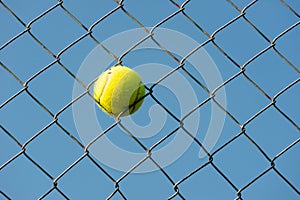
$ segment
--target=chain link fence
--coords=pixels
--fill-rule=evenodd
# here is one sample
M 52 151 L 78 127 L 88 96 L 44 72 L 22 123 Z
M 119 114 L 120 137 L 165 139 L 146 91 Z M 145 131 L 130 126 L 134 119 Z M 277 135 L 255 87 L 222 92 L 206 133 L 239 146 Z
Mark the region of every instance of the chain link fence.
M 291 16 L 294 22 L 285 22 L 273 21 L 274 25 L 278 23 L 284 24 L 285 29 L 273 36 L 266 28 L 259 25 L 261 18 L 252 17 L 251 14 L 264 5 L 261 0 L 246 3 L 228 0 L 224 3 L 236 14 L 223 24 L 206 29 L 206 25 L 213 21 L 212 17 L 223 18 L 222 14 L 217 12 L 200 20 L 189 13 L 195 0 L 180 1 L 170 0 L 163 3 L 167 11 L 173 11 L 163 19 L 159 19 L 151 28 L 144 25 L 146 20 L 136 9 L 146 13 L 147 9 L 141 2 L 136 3 L 135 12 L 132 11 L 133 2 L 115 0 L 104 4 L 110 4 L 102 9 L 100 0 L 97 14 L 91 11 L 90 16 L 84 16 L 79 10 L 74 11 L 71 4 L 63 1 L 48 3 L 46 8 L 23 7 L 24 12 L 15 12 L 13 3 L 9 1 L 0 1 L 1 6 L 0 14 L 8 17 L 10 21 L 1 21 L 1 29 L 4 33 L 0 46 L 0 65 L 2 78 L 9 81 L 2 83 L 0 109 L 1 160 L 0 167 L 0 199 L 15 199 L 18 195 L 28 193 L 32 198 L 45 199 L 81 199 L 75 194 L 92 190 L 104 192 L 97 199 L 139 199 L 142 198 L 128 193 L 133 182 L 128 182 L 135 169 L 149 161 L 160 171 L 160 179 L 145 184 L 146 190 L 152 191 L 153 198 L 160 199 L 162 191 L 151 189 L 157 186 L 168 193 L 168 199 L 205 199 L 205 189 L 196 184 L 208 185 L 207 181 L 200 184 L 202 174 L 225 185 L 223 189 L 231 192 L 235 199 L 247 199 L 247 193 L 253 186 L 257 199 L 264 189 L 263 185 L 254 187 L 258 182 L 271 174 L 280 182 L 279 187 L 288 188 L 290 197 L 296 199 L 300 198 L 300 186 L 297 166 L 300 160 L 298 155 L 293 159 L 296 166 L 287 172 L 277 165 L 280 159 L 292 152 L 300 149 L 299 124 L 299 71 L 297 59 L 291 58 L 290 53 L 299 57 L 299 38 L 290 45 L 282 49 L 277 44 L 289 37 L 291 33 L 299 31 L 299 3 L 281 0 L 277 2 L 279 10 Z M 70 111 L 70 107 L 82 98 L 92 98 L 93 81 L 86 83 L 77 77 L 74 67 L 81 65 L 69 58 L 68 52 L 77 51 L 82 52 L 82 60 L 88 52 L 82 49 L 76 50 L 76 46 L 86 45 L 99 46 L 118 63 L 126 62 L 126 56 L 133 52 L 138 45 L 149 40 L 153 41 L 176 65 L 170 73 L 164 74 L 158 82 L 149 86 L 145 99 L 153 99 L 177 124 L 153 145 L 148 146 L 124 125 L 121 119 L 117 119 L 86 146 L 78 137 L 76 131 L 67 124 L 71 124 L 71 115 L 67 118 L 63 116 Z M 94 158 L 89 151 L 91 146 L 105 135 L 109 135 L 117 125 L 122 128 L 147 155 L 126 172 L 122 173 L 113 171 Z M 198 85 L 198 90 L 205 93 L 208 97 L 179 119 L 171 108 L 156 97 L 155 92 L 160 82 L 169 77 L 176 71 L 181 71 Z M 232 130 L 223 141 L 212 151 L 207 150 L 199 137 L 195 136 L 186 129 L 184 124 L 194 112 L 205 107 L 208 103 L 217 105 L 226 115 L 227 121 L 232 125 Z M 193 167 L 185 169 L 184 165 L 177 167 L 177 171 L 162 167 L 152 155 L 153 150 L 175 135 L 179 129 L 192 138 L 194 148 L 205 151 L 206 157 L 201 163 L 191 159 L 187 161 L 194 163 Z M 231 68 L 236 72 L 227 76 L 222 84 L 215 88 L 210 89 L 186 67 L 186 60 L 196 52 L 204 48 L 213 48 L 225 62 L 218 68 Z M 174 54 L 155 38 L 155 30 L 172 21 L 176 23 L 179 17 L 195 29 L 200 38 L 204 38 L 201 44 L 181 58 Z M 231 90 L 229 85 L 237 85 L 240 78 L 244 80 L 258 93 L 254 98 L 263 99 L 263 106 L 257 110 L 252 110 L 250 117 L 244 117 L 219 103 L 216 95 L 221 88 Z M 127 18 L 134 27 L 143 29 L 146 36 L 138 41 L 119 56 L 101 41 L 114 33 L 106 33 L 103 29 L 115 17 Z M 259 161 L 268 164 L 261 170 L 244 180 L 243 173 L 239 175 L 242 182 L 235 179 L 229 170 L 246 161 L 247 155 L 236 156 L 236 150 L 229 150 L 231 145 L 241 142 L 252 150 Z M 263 81 L 256 79 L 255 75 L 261 73 L 255 66 L 258 59 L 267 60 L 270 53 L 285 65 L 280 73 L 284 76 L 284 70 L 292 74 L 292 78 L 285 82 L 283 87 L 271 92 L 264 83 L 275 84 L 281 80 L 273 79 L 272 72 L 277 71 L 276 67 L 269 66 Z M 253 54 L 247 53 L 249 49 L 244 43 L 239 43 L 239 37 L 251 44 L 254 38 L 243 38 L 243 30 L 228 39 L 235 51 L 246 51 L 245 57 L 236 57 L 230 48 L 223 48 L 222 33 L 234 29 L 235 23 L 240 23 L 253 33 L 262 44 L 263 48 Z M 59 11 L 75 31 L 68 32 L 70 38 L 62 38 L 63 33 L 52 26 L 49 31 L 39 27 L 49 15 L 56 15 Z M 83 93 L 75 99 L 71 99 L 62 92 L 56 94 L 55 90 L 65 86 L 55 85 L 56 79 L 67 79 L 82 85 Z M 282 131 L 270 118 L 273 133 L 263 139 L 265 143 L 254 133 L 266 134 L 272 130 L 265 124 L 256 125 L 270 109 L 287 128 Z M 80 177 L 81 189 L 72 186 L 76 179 L 71 175 L 76 168 L 80 168 L 89 159 L 89 167 L 74 176 Z M 43 162 L 34 152 L 41 151 L 45 160 L 57 148 L 57 163 Z M 227 168 L 222 165 L 222 153 L 227 152 L 237 157 L 236 163 L 229 163 Z M 44 142 L 38 145 L 44 135 L 62 140 L 64 145 L 60 147 L 58 141 L 47 146 Z M 220 1 L 207 4 L 198 2 L 199 12 L 203 9 L 214 10 L 213 3 L 216 8 Z M 289 138 L 288 143 L 281 145 L 274 143 L 270 135 Z M 22 59 L 26 66 L 13 66 L 8 59 Z M 185 188 L 189 183 L 199 191 L 197 198 L 189 193 L 197 193 Z M 268 145 L 274 146 L 279 145 L 280 150 L 274 153 L 267 152 Z M 246 112 L 248 105 L 241 99 L 239 108 L 241 113 Z M 74 152 L 71 160 L 60 156 L 70 149 Z M 211 190 L 209 196 L 213 199 L 213 193 L 223 193 L 210 184 Z M 286 94 L 296 104 L 280 102 Z M 156 176 L 156 174 L 140 174 L 137 183 L 148 176 Z M 89 185 L 90 179 L 99 177 L 98 185 Z M 93 9 L 89 2 L 83 2 L 82 9 Z M 55 87 L 39 86 L 42 79 Z M 227 95 L 227 102 L 239 95 L 233 91 L 233 95 Z M 39 15 L 29 16 L 32 8 L 38 10 Z M 31 190 L 22 191 L 22 187 L 27 184 L 32 186 Z M 55 106 L 44 103 L 46 97 L 52 100 Z M 45 182 L 35 182 L 35 176 L 40 176 Z M 10 24 L 16 24 L 18 31 L 9 29 Z M 110 190 L 101 191 L 105 184 L 110 184 Z M 31 128 L 19 127 L 23 120 Z M 93 175 L 84 178 L 88 170 L 94 171 Z M 48 37 L 54 37 L 54 43 L 45 42 Z M 253 163 L 248 169 L 244 164 L 244 173 L 257 164 Z M 29 41 L 34 45 L 33 49 L 26 48 Z M 60 162 L 65 163 L 60 169 L 55 168 Z M 41 184 L 43 192 L 34 190 Z M 24 106 L 17 105 L 19 101 L 28 103 Z M 36 117 L 38 112 L 43 112 L 42 117 Z M 11 52 L 16 56 L 5 58 Z M 28 175 L 25 181 L 20 173 Z M 32 56 L 29 51 L 39 51 Z M 162 6 L 157 1 L 153 6 Z M 35 73 L 28 69 L 34 66 Z M 27 164 L 21 163 L 20 159 L 25 160 Z M 100 30 L 103 34 L 94 34 Z M 59 19 L 52 24 L 60 23 Z M 266 19 L 268 12 L 264 10 Z M 247 89 L 242 94 L 247 95 Z M 296 114 L 290 114 L 293 109 Z M 72 190 L 65 185 L 71 185 Z M 38 95 L 35 91 L 42 91 Z M 50 78 L 46 77 L 53 72 Z M 171 164 L 176 166 L 178 162 Z M 279 166 L 285 166 L 284 162 Z M 151 11 L 154 16 L 155 11 Z M 210 169 L 209 173 L 205 170 Z

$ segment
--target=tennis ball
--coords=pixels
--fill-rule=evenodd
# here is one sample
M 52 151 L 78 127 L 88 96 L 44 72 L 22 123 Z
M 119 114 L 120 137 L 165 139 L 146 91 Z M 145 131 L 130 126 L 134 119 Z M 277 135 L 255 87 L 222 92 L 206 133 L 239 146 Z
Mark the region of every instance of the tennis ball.
M 97 102 L 99 107 L 106 113 L 115 117 L 119 116 L 120 112 L 123 114 L 120 116 L 126 116 L 132 114 L 138 110 L 142 104 L 143 100 L 142 98 L 145 94 L 145 88 L 140 76 L 133 70 L 127 67 L 120 65 L 116 65 L 101 74 L 96 81 L 94 87 L 94 97 Z

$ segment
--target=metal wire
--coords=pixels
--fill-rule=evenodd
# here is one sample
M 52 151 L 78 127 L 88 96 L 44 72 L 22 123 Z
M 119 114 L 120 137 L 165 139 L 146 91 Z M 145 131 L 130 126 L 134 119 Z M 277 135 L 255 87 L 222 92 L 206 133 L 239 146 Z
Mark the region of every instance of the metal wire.
M 279 0 L 283 5 L 282 9 L 286 9 L 296 17 L 298 21 L 273 39 L 269 38 L 248 17 L 248 10 L 256 5 L 258 1 L 254 0 L 242 9 L 232 1 L 227 0 L 228 4 L 238 13 L 235 17 L 210 34 L 185 10 L 191 1 L 185 1 L 181 5 L 173 0 L 169 0 L 170 6 L 177 10 L 163 19 L 150 29 L 144 26 L 142 19 L 137 18 L 126 9 L 126 1 L 114 1 L 115 7 L 105 15 L 101 16 L 89 27 L 79 20 L 68 8 L 63 1 L 59 1 L 54 5 L 26 24 L 9 6 L 5 1 L 0 1 L 1 7 L 8 13 L 22 26 L 23 30 L 11 38 L 0 47 L 0 52 L 4 50 L 18 39 L 24 35 L 28 35 L 48 54 L 54 59 L 54 60 L 25 81 L 20 78 L 4 63 L 0 61 L 0 67 L 4 70 L 20 85 L 20 89 L 1 104 L 0 109 L 4 108 L 12 102 L 19 96 L 26 94 L 43 110 L 53 119 L 24 143 L 17 140 L 14 133 L 6 129 L 5 125 L 0 124 L 1 134 L 6 134 L 19 148 L 19 152 L 0 166 L 0 171 L 11 166 L 18 157 L 23 156 L 34 165 L 52 182 L 52 186 L 38 199 L 44 199 L 55 191 L 66 199 L 70 199 L 67 193 L 59 187 L 61 178 L 65 176 L 73 168 L 85 159 L 89 159 L 97 169 L 113 183 L 115 188 L 106 199 L 112 199 L 117 196 L 127 200 L 126 191 L 122 187 L 122 183 L 134 170 L 148 160 L 153 163 L 173 188 L 174 192 L 168 199 L 186 199 L 185 194 L 181 189 L 181 185 L 186 182 L 209 166 L 213 168 L 215 172 L 227 182 L 236 194 L 236 199 L 242 199 L 244 191 L 271 171 L 275 173 L 289 187 L 300 197 L 300 188 L 293 184 L 276 166 L 277 159 L 293 148 L 299 148 L 300 136 L 274 157 L 270 156 L 247 132 L 250 124 L 265 112 L 273 108 L 281 115 L 283 120 L 287 120 L 299 132 L 299 124 L 276 103 L 278 98 L 299 83 L 299 77 L 273 96 L 264 91 L 260 85 L 254 81 L 247 71 L 249 64 L 268 52 L 272 51 L 292 69 L 299 76 L 300 69 L 281 52 L 275 47 L 278 41 L 289 32 L 300 25 L 300 16 L 296 9 L 283 0 Z M 149 88 L 146 98 L 151 98 L 159 104 L 179 125 L 149 148 L 128 129 L 119 118 L 108 128 L 92 140 L 89 144 L 85 145 L 74 136 L 75 133 L 71 132 L 59 122 L 60 116 L 72 105 L 77 101 L 87 96 L 93 98 L 89 88 L 93 85 L 93 81 L 87 85 L 77 78 L 61 58 L 67 52 L 74 46 L 88 37 L 98 45 L 118 63 L 122 62 L 137 46 L 148 40 L 152 41 L 173 60 L 179 64 L 175 69 L 164 76 Z M 89 151 L 96 141 L 111 131 L 116 126 L 120 126 L 141 148 L 147 155 L 122 176 L 116 179 L 90 155 Z M 79 158 L 57 176 L 53 176 L 27 153 L 28 145 L 39 138 L 46 130 L 55 125 L 75 144 L 81 148 L 82 154 Z M 185 127 L 184 123 L 190 115 L 201 108 L 208 102 L 216 104 L 239 128 L 240 132 L 223 144 L 217 149 L 209 153 L 198 138 L 194 137 Z M 152 152 L 161 144 L 175 134 L 179 130 L 183 130 L 185 134 L 192 138 L 194 143 L 207 154 L 208 160 L 179 180 L 175 180 L 172 175 L 163 168 L 152 156 Z M 246 139 L 252 146 L 256 148 L 268 163 L 269 167 L 242 187 L 237 186 L 226 173 L 219 166 L 213 159 L 230 144 L 242 137 Z M 154 94 L 158 84 L 178 70 L 182 70 L 191 78 L 210 96 L 188 113 L 180 119 L 159 100 Z M 85 89 L 85 92 L 64 106 L 57 112 L 53 112 L 37 97 L 29 90 L 31 82 L 48 70 L 58 66 Z M 211 44 L 225 58 L 235 66 L 239 71 L 216 88 L 210 90 L 185 67 L 186 60 L 196 52 Z M 244 122 L 220 104 L 215 96 L 218 92 L 239 77 L 244 77 L 269 103 L 263 108 Z M 116 12 L 122 12 L 139 27 L 145 31 L 146 36 L 124 52 L 119 57 L 97 39 L 93 32 L 104 20 L 108 20 Z M 47 47 L 32 30 L 34 25 L 54 10 L 60 10 L 70 17 L 84 33 L 56 54 Z M 180 58 L 165 47 L 154 37 L 155 30 L 179 15 L 181 16 L 207 38 L 202 44 L 186 54 L 185 58 Z M 218 39 L 224 29 L 230 29 L 233 23 L 240 20 L 247 24 L 264 40 L 268 43 L 266 47 L 243 64 L 239 63 L 218 43 Z M 6 199 L 11 199 L 10 194 L 0 189 L 0 196 Z

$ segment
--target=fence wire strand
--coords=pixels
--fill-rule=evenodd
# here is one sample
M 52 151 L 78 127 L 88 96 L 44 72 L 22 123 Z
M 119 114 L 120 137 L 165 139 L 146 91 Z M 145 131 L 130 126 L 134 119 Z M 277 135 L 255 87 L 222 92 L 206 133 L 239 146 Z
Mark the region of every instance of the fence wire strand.
M 19 147 L 19 152 L 14 155 L 0 166 L 0 173 L 11 166 L 17 158 L 23 156 L 51 181 L 52 185 L 39 199 L 47 198 L 54 192 L 59 193 L 63 199 L 70 199 L 66 192 L 60 188 L 60 179 L 70 172 L 73 168 L 86 159 L 90 160 L 97 169 L 110 180 L 114 187 L 107 199 L 113 199 L 119 197 L 127 200 L 126 192 L 121 183 L 137 168 L 147 161 L 152 162 L 165 178 L 170 186 L 175 192 L 169 196 L 169 199 L 186 199 L 184 191 L 180 186 L 196 174 L 200 173 L 206 168 L 211 167 L 232 189 L 236 194 L 236 199 L 243 199 L 243 192 L 257 181 L 272 171 L 283 181 L 300 197 L 300 188 L 293 184 L 276 166 L 277 159 L 285 154 L 293 148 L 299 148 L 300 138 L 292 142 L 273 158 L 247 133 L 249 124 L 268 110 L 273 108 L 282 118 L 290 123 L 299 132 L 299 124 L 277 104 L 277 99 L 299 83 L 300 78 L 295 80 L 273 96 L 263 89 L 259 83 L 255 82 L 247 70 L 250 64 L 268 52 L 272 51 L 292 69 L 299 76 L 300 69 L 276 47 L 277 42 L 288 33 L 300 25 L 300 16 L 296 9 L 283 0 L 279 1 L 283 5 L 282 9 L 286 9 L 299 20 L 272 39 L 267 36 L 247 15 L 248 10 L 260 2 L 256 0 L 241 8 L 232 1 L 227 0 L 228 4 L 237 12 L 236 16 L 217 29 L 211 34 L 194 19 L 186 9 L 192 1 L 186 1 L 180 4 L 173 0 L 169 0 L 170 5 L 176 10 L 149 29 L 143 25 L 143 20 L 136 17 L 126 8 L 127 1 L 114 1 L 113 9 L 102 16 L 89 26 L 85 24 L 65 5 L 64 1 L 59 1 L 26 24 L 13 10 L 6 1 L 0 1 L 0 7 L 9 13 L 24 29 L 12 37 L 0 47 L 0 52 L 4 50 L 18 39 L 26 34 L 30 36 L 45 52 L 51 56 L 54 60 L 26 80 L 18 77 L 8 65 L 0 60 L 0 67 L 22 87 L 8 98 L 0 106 L 2 110 L 23 94 L 27 94 L 35 103 L 35 106 L 39 107 L 53 119 L 25 142 L 18 141 L 14 132 L 10 132 L 0 121 L 0 128 L 5 135 Z M 171 59 L 177 62 L 177 66 L 148 89 L 146 98 L 151 98 L 165 110 L 179 125 L 149 147 L 145 144 L 123 125 L 122 120 L 118 119 L 109 127 L 92 140 L 89 144 L 85 145 L 75 137 L 75 133 L 69 132 L 67 127 L 59 122 L 60 116 L 71 106 L 82 98 L 86 97 L 93 98 L 90 89 L 94 81 L 87 85 L 74 74 L 61 57 L 74 46 L 87 38 L 100 47 L 118 63 L 122 63 L 126 56 L 144 42 L 151 40 Z M 115 178 L 91 156 L 89 151 L 92 146 L 105 135 L 109 133 L 115 126 L 120 126 L 147 155 L 119 178 Z M 79 146 L 82 151 L 82 155 L 56 177 L 44 168 L 27 153 L 28 145 L 37 139 L 53 126 L 58 127 L 69 138 L 71 142 Z M 239 127 L 240 131 L 217 149 L 212 152 L 208 151 L 197 137 L 193 136 L 185 127 L 184 122 L 196 111 L 209 102 L 215 104 Z M 167 171 L 152 157 L 152 153 L 161 144 L 175 134 L 179 130 L 183 130 L 185 134 L 192 138 L 194 144 L 204 151 L 209 160 L 191 171 L 179 180 L 173 178 L 172 174 Z M 238 186 L 213 159 L 228 146 L 240 138 L 246 139 L 265 159 L 270 166 L 242 187 Z M 157 98 L 154 93 L 159 83 L 180 69 L 184 72 L 199 85 L 201 89 L 210 96 L 197 105 L 188 113 L 180 119 Z M 54 112 L 44 104 L 35 94 L 30 91 L 31 83 L 47 71 L 58 66 L 75 81 L 79 83 L 85 91 L 78 97 L 62 107 L 58 112 Z M 239 71 L 226 80 L 220 85 L 212 90 L 209 89 L 188 70 L 185 66 L 187 58 L 211 44 L 221 55 L 236 67 Z M 47 47 L 32 30 L 34 25 L 54 10 L 61 10 L 67 15 L 85 32 L 56 54 Z M 241 76 L 256 89 L 269 103 L 244 122 L 236 115 L 222 105 L 215 96 L 218 92 Z M 145 31 L 146 36 L 138 41 L 131 47 L 118 56 L 101 42 L 94 33 L 95 28 L 101 24 L 104 20 L 108 20 L 115 12 L 122 12 L 138 27 Z M 175 55 L 156 39 L 156 29 L 163 26 L 163 24 L 173 19 L 178 15 L 182 16 L 186 21 L 197 29 L 199 33 L 206 37 L 205 41 L 190 52 L 186 52 L 185 58 L 180 58 Z M 244 63 L 240 63 L 227 52 L 217 40 L 224 29 L 229 29 L 236 22 L 241 20 L 251 28 L 260 37 L 268 43 L 266 47 Z M 10 194 L 0 188 L 0 195 L 5 199 L 11 199 Z

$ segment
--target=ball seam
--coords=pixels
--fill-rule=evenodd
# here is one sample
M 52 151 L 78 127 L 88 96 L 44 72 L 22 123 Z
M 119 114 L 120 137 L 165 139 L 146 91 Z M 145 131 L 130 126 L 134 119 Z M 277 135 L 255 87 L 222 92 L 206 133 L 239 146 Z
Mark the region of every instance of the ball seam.
M 137 101 L 139 98 L 140 90 L 142 82 L 140 80 L 138 87 L 134 102 L 133 103 L 132 107 L 129 111 L 131 115 L 135 110 L 135 108 L 138 102 Z

